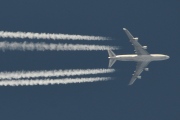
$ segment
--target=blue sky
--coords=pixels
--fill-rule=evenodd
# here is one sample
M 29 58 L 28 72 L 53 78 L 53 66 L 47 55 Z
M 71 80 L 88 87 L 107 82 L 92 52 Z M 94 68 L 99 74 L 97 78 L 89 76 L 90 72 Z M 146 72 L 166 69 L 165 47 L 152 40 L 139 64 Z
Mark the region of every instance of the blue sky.
M 89 42 L 79 41 L 66 41 L 61 43 L 83 43 L 92 44 L 115 45 L 119 46 L 123 49 L 113 51 L 118 54 L 122 54 L 133 53 L 133 49 L 126 35 L 122 29 L 124 27 L 128 29 L 134 36 L 139 37 L 139 42 L 143 45 L 148 45 L 148 53 L 160 53 L 169 55 L 171 59 L 160 62 L 154 62 L 149 65 L 150 72 L 142 72 L 142 80 L 137 80 L 133 86 L 128 86 L 131 75 L 135 69 L 135 63 L 131 62 L 118 62 L 112 67 L 116 69 L 116 72 L 107 76 L 116 77 L 112 81 L 102 82 L 61 85 L 14 87 L 0 87 L 0 118 L 4 120 L 9 120 L 13 119 L 24 120 L 40 119 L 47 120 L 51 119 L 72 120 L 97 120 L 101 119 L 106 120 L 120 120 L 118 119 L 129 120 L 135 119 L 142 120 L 160 120 L 179 119 L 179 103 L 180 97 L 179 92 L 179 55 L 178 57 L 179 47 L 180 19 L 179 10 L 180 12 L 179 1 L 145 1 L 141 0 L 137 1 L 129 0 L 90 0 L 80 0 L 76 1 L 72 0 L 41 0 L 37 1 L 33 0 L 30 1 L 26 0 L 7 1 L 3 0 L 0 5 L 0 16 L 1 14 L 0 30 L 5 31 L 43 32 L 50 33 L 60 33 L 71 34 L 90 35 L 111 37 L 113 41 L 93 41 Z M 0 51 L 1 60 L 0 71 L 39 70 L 68 69 L 108 68 L 108 55 L 106 51 L 94 51 L 90 52 L 86 51 L 75 52 L 75 51 L 68 52 L 58 51 L 60 52 L 50 51 L 41 52 L 29 51 L 24 52 L 20 51 Z M 0 41 L 29 41 L 34 42 L 34 40 L 24 39 L 5 39 L 1 38 Z M 55 41 L 47 41 L 47 43 L 58 43 Z M 38 41 L 43 43 L 43 40 Z

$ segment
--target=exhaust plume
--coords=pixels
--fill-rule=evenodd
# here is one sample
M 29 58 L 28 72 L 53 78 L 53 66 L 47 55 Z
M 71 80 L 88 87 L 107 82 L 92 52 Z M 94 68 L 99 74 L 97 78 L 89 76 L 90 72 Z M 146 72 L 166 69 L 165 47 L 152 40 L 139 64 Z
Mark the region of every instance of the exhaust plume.
M 81 35 L 77 35 L 61 34 L 56 34 L 52 33 L 54 34 L 46 33 L 41 33 L 25 32 L 12 32 L 0 31 L 0 37 L 5 38 L 20 38 L 25 39 L 23 38 L 34 39 L 45 39 L 60 40 L 109 40 L 109 38 L 105 37 L 97 36 L 93 36 Z
M 67 77 L 69 76 L 82 75 L 99 74 L 107 73 L 111 73 L 115 71 L 114 69 L 72 69 L 68 70 L 53 70 L 45 71 L 47 70 L 41 71 L 23 71 L 7 72 L 0 72 L 0 79 L 5 79 L 3 80 L 8 79 L 8 80 L 15 79 L 30 78 L 47 77 L 54 77 L 67 76 Z
M 93 45 L 79 44 L 59 44 L 49 43 L 51 44 L 43 43 L 29 43 L 25 42 L 21 43 L 17 42 L 8 42 L 4 41 L 6 42 L 0 42 L 0 50 L 4 50 L 2 51 L 9 50 L 19 50 L 24 51 L 28 50 L 32 51 L 36 50 L 37 51 L 43 51 L 47 50 L 54 51 L 77 51 L 84 50 L 88 51 L 97 50 L 95 51 L 100 50 L 110 50 L 108 49 L 114 50 L 119 48 L 114 46 L 97 45 Z
M 48 79 L 42 80 L 44 79 L 32 80 L 8 80 L 8 81 L 6 80 L 0 81 L 0 86 L 27 86 L 42 85 L 48 85 L 63 84 L 78 83 L 92 82 L 101 81 L 106 81 L 112 79 L 111 77 L 97 77 L 93 78 L 74 78 L 58 79 Z

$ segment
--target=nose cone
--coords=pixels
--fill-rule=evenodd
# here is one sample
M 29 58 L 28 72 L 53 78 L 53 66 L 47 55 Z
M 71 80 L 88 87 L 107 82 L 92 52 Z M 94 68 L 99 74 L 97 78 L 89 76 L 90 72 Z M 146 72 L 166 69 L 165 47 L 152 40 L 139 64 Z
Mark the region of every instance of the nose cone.
M 165 57 L 168 59 L 171 57 L 167 56 Z

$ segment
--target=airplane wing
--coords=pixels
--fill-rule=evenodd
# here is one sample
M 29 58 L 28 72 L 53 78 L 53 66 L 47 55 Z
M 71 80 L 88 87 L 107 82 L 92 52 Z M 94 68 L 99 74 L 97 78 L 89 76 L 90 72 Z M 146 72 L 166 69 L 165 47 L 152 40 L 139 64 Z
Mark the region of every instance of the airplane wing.
M 125 28 L 123 28 L 123 29 L 127 35 L 130 40 L 130 41 L 134 47 L 135 49 L 135 53 L 138 55 L 149 55 L 149 54 L 144 48 L 143 50 L 143 46 L 138 42 L 138 38 L 134 38 L 130 32 Z
M 140 74 L 142 73 L 144 69 L 150 62 L 148 61 L 140 61 L 142 62 L 137 62 L 136 70 L 135 71 L 132 78 L 131 79 L 129 85 L 132 85 Z

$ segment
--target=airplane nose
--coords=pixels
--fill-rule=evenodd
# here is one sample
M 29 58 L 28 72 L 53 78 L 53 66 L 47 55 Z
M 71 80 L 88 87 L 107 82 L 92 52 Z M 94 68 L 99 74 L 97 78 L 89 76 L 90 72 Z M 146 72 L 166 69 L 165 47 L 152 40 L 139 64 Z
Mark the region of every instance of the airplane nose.
M 167 59 L 171 58 L 168 56 L 167 56 L 166 55 Z

